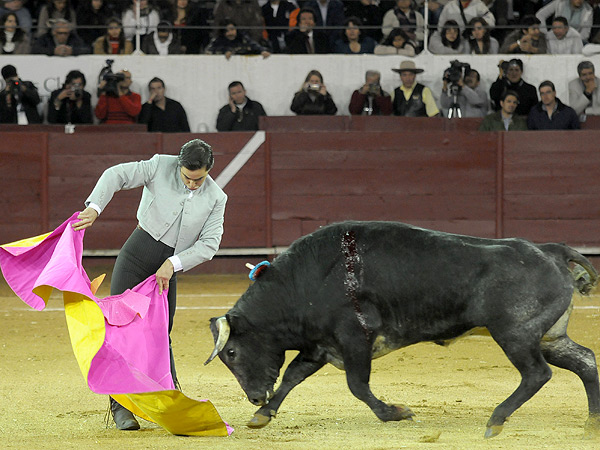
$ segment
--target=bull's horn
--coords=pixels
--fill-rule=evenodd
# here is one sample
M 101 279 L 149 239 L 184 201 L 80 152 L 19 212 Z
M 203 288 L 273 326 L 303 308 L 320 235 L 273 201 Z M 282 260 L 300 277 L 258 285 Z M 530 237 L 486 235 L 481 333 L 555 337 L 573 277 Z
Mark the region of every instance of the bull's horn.
M 215 321 L 215 324 L 219 334 L 217 340 L 215 344 L 215 348 L 210 356 L 204 364 L 205 366 L 214 359 L 220 351 L 222 351 L 226 344 L 228 340 L 230 333 L 230 327 L 226 317 L 222 316 Z

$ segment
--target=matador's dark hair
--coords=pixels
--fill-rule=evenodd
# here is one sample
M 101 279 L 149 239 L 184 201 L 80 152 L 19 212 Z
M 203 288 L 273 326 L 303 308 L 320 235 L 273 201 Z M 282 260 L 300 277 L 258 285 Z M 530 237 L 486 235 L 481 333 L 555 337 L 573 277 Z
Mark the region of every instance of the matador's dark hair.
M 189 170 L 198 170 L 204 168 L 209 171 L 214 165 L 214 158 L 211 146 L 201 139 L 193 139 L 182 146 L 178 158 L 178 164 L 180 167 L 184 167 Z

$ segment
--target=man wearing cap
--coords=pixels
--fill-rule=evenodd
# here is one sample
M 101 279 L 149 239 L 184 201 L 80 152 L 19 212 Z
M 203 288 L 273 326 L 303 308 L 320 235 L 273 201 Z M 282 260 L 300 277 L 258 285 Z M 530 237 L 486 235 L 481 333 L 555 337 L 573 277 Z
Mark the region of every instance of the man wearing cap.
M 37 124 L 42 123 L 42 119 L 37 109 L 40 99 L 38 92 L 32 82 L 20 80 L 14 65 L 6 65 L 1 69 L 1 73 L 6 85 L 4 90 L 0 93 L 0 123 L 8 123 L 24 125 L 29 124 Z
M 176 272 L 185 272 L 214 257 L 219 247 L 223 232 L 224 214 L 227 196 L 209 175 L 214 163 L 214 158 L 211 146 L 199 139 L 194 139 L 183 145 L 178 156 L 157 154 L 148 160 L 120 164 L 106 169 L 85 202 L 86 207 L 78 216 L 79 221 L 73 224 L 74 230 L 82 230 L 91 226 L 108 205 L 114 194 L 122 190 L 143 187 L 142 197 L 137 213 L 138 225 L 122 248 L 116 260 L 111 279 L 111 295 L 120 295 L 154 274 L 160 293 L 168 289 L 169 324 L 168 330 L 170 334 L 176 307 Z M 117 428 L 123 430 L 135 430 L 141 427 L 131 412 L 111 398 L 111 411 Z M 176 386 L 177 382 L 173 356 L 171 351 L 171 373 Z
M 584 114 L 591 115 L 600 115 L 600 78 L 595 76 L 595 67 L 591 61 L 582 61 L 577 65 L 578 78 L 574 79 L 569 82 L 569 103 L 578 115 Z
M 523 67 L 523 62 L 519 59 L 511 59 L 508 63 L 501 61 L 499 65 L 499 75 L 497 80 L 490 86 L 490 97 L 493 109 L 497 111 L 501 109 L 500 101 L 501 97 L 505 91 L 510 90 L 516 92 L 519 97 L 519 104 L 515 113 L 519 115 L 527 116 L 532 107 L 537 104 L 538 100 L 537 91 L 535 87 L 522 79 Z
M 144 37 L 141 46 L 142 52 L 146 54 L 158 55 L 179 54 L 184 54 L 186 50 L 181 44 L 177 36 L 172 33 L 172 26 L 170 22 L 166 21 L 160 21 L 157 27 L 157 31 L 152 32 Z
M 402 61 L 399 69 L 392 69 L 392 71 L 399 73 L 402 82 L 401 86 L 395 89 L 394 94 L 393 109 L 394 115 L 409 117 L 430 117 L 439 115 L 439 111 L 432 94 L 429 88 L 421 84 L 416 82 L 416 74 L 425 71 L 417 67 L 413 61 Z

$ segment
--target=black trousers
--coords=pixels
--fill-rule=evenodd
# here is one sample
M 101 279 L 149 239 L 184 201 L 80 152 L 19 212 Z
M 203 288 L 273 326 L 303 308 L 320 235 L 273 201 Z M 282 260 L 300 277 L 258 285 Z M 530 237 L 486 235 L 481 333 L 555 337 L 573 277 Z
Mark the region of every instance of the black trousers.
M 116 260 L 111 279 L 111 295 L 118 295 L 135 286 L 156 272 L 168 257 L 174 255 L 174 249 L 161 242 L 156 240 L 141 228 L 136 228 L 125 243 Z M 169 312 L 169 320 L 168 331 L 170 335 L 176 308 L 176 276 L 174 273 L 169 284 L 168 298 Z M 170 363 L 172 376 L 177 385 L 177 379 L 170 337 L 169 336 Z

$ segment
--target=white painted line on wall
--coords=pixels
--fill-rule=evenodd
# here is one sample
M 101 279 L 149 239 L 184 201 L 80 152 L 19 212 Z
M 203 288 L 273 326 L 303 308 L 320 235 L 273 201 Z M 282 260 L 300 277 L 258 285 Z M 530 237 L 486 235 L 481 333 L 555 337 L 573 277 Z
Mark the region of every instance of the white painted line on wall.
M 257 131 L 251 139 L 246 144 L 234 158 L 217 177 L 215 181 L 222 190 L 247 162 L 251 157 L 265 141 L 266 135 L 265 131 Z

